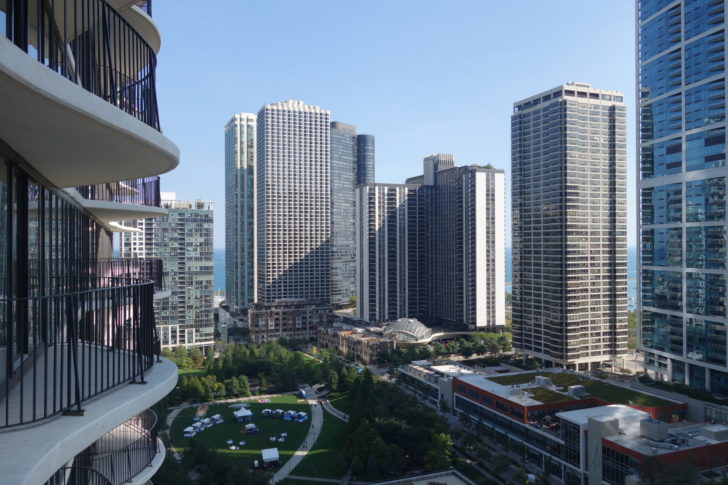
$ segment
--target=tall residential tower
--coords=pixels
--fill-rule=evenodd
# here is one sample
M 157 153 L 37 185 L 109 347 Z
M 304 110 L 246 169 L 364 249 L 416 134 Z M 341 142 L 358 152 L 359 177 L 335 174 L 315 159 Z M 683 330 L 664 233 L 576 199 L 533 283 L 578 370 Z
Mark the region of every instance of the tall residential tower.
M 626 163 L 626 117 L 623 93 L 592 88 L 589 84 L 569 83 L 517 102 L 511 119 L 512 142 L 513 344 L 516 349 L 549 364 L 586 370 L 625 352 L 627 347 Z
M 225 126 L 225 274 L 226 302 L 234 308 L 245 308 L 256 300 L 257 264 L 255 252 L 257 244 L 256 235 L 256 115 L 241 112 L 233 116 Z
M 257 245 L 258 302 L 266 303 L 286 299 L 329 302 L 331 297 L 331 266 L 330 115 L 329 111 L 297 101 L 290 100 L 264 106 L 259 111 L 257 121 Z
M 726 150 L 725 1 L 670 1 L 638 1 L 638 92 L 640 96 L 638 189 L 640 239 L 638 316 L 640 321 L 638 345 L 644 352 L 644 366 L 660 377 L 723 394 L 728 394 L 728 346 L 726 340 L 726 189 Z

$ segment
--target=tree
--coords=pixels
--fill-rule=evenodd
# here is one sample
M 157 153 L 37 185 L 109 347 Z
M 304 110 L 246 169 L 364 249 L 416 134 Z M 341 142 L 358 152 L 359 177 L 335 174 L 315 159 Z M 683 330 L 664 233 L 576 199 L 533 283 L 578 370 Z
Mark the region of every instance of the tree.
M 239 378 L 241 393 L 243 396 L 247 397 L 251 396 L 251 394 L 249 382 L 247 376 L 243 375 L 242 374 Z
M 333 392 L 337 391 L 338 387 L 338 380 L 339 382 L 338 374 L 336 371 L 332 370 L 329 374 L 328 378 L 327 379 L 327 386 L 329 390 Z
M 491 461 L 491 465 L 492 469 L 495 473 L 499 475 L 509 469 L 510 465 L 510 460 L 504 455 L 499 453 L 492 457 Z
M 426 471 L 437 471 L 446 469 L 450 467 L 451 463 L 452 445 L 452 441 L 449 435 L 445 433 L 436 433 L 433 437 L 425 459 L 425 467 Z

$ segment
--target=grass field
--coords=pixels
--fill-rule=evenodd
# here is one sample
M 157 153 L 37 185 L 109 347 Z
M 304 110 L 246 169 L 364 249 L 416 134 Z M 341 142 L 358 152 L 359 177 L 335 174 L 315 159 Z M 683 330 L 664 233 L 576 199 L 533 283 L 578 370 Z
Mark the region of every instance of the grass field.
M 232 413 L 238 408 L 231 408 L 229 403 L 213 404 L 208 407 L 207 418 L 217 413 L 223 417 L 224 423 L 216 425 L 199 433 L 196 437 L 200 439 L 212 450 L 232 456 L 238 457 L 252 467 L 254 460 L 260 458 L 262 449 L 271 448 L 278 448 L 282 465 L 286 462 L 300 445 L 309 430 L 310 420 L 302 423 L 269 417 L 263 417 L 261 413 L 264 408 L 303 411 L 310 413 L 310 407 L 305 401 L 291 395 L 272 397 L 270 403 L 260 403 L 255 399 L 245 401 L 249 408 L 253 413 L 253 422 L 259 429 L 258 434 L 246 434 L 242 432 L 245 423 L 238 423 Z M 174 447 L 184 448 L 189 440 L 183 437 L 183 429 L 192 424 L 196 406 L 182 410 L 172 424 L 170 431 L 171 440 Z M 231 438 L 236 444 L 241 441 L 248 443 L 239 450 L 229 450 L 226 441 Z M 270 442 L 270 437 L 279 437 L 282 431 L 289 434 L 284 442 Z
M 332 393 L 328 398 L 331 405 L 339 411 L 348 414 L 351 412 L 351 404 L 349 392 L 348 391 L 343 393 Z
M 293 471 L 292 475 L 320 478 L 330 478 L 337 479 L 342 477 L 342 474 L 337 473 L 337 457 L 345 444 L 348 424 L 324 410 L 324 422 L 321 433 L 318 438 L 315 445 Z
M 287 478 L 278 483 L 285 485 L 332 485 L 332 482 L 324 482 L 309 480 L 303 480 L 297 479 Z

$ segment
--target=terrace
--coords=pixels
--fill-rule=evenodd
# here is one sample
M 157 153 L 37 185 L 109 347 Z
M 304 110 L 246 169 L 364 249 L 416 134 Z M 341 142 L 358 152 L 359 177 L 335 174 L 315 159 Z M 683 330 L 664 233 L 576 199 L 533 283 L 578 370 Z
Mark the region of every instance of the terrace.
M 650 407 L 659 407 L 672 405 L 676 403 L 662 398 L 612 384 L 573 373 L 544 371 L 513 374 L 491 377 L 487 378 L 495 383 L 507 386 L 528 384 L 535 381 L 537 376 L 542 376 L 550 378 L 554 385 L 565 389 L 573 385 L 583 385 L 589 396 L 597 398 L 609 403 Z M 551 403 L 572 400 L 576 398 L 541 387 L 534 387 L 529 389 L 535 399 L 545 403 Z

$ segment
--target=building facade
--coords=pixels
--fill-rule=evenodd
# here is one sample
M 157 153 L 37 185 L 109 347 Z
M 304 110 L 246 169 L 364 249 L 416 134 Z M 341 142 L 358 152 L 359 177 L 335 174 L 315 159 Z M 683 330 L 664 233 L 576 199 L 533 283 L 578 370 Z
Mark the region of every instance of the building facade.
M 257 244 L 256 235 L 256 115 L 247 113 L 234 114 L 225 127 L 225 268 L 226 302 L 234 308 L 245 308 L 256 299 L 257 271 L 256 248 Z
M 257 240 L 258 302 L 269 303 L 284 299 L 291 299 L 329 302 L 331 297 L 331 227 L 330 112 L 315 106 L 307 105 L 300 101 L 291 100 L 262 106 L 257 118 Z
M 331 302 L 335 305 L 341 305 L 348 304 L 355 291 L 356 266 L 355 249 L 354 190 L 357 179 L 357 141 L 356 130 L 354 126 L 339 122 L 332 122 L 330 126 L 331 140 L 330 179 L 331 205 Z
M 356 285 L 357 295 L 357 316 L 365 321 L 378 322 L 394 320 L 402 316 L 423 317 L 425 304 L 424 235 L 424 197 L 417 184 L 365 184 L 358 186 L 356 194 L 356 240 L 358 273 Z
M 177 167 L 180 150 L 161 133 L 155 82 L 156 56 L 160 48 L 159 32 L 150 14 L 132 2 L 111 4 L 102 0 L 69 1 L 52 4 L 28 0 L 2 3 L 0 12 L 7 27 L 0 36 L 0 219 L 4 220 L 0 237 L 0 355 L 0 388 L 0 482 L 21 485 L 146 483 L 161 466 L 167 451 L 157 436 L 154 413 L 149 409 L 177 385 L 177 366 L 159 356 L 152 303 L 161 290 L 159 261 L 133 260 L 113 257 L 114 232 L 126 230 L 120 221 L 164 215 L 159 198 L 159 175 Z M 65 18 L 85 19 L 70 29 Z
M 365 329 L 340 323 L 334 323 L 333 326 L 318 327 L 318 346 L 327 349 L 334 349 L 353 361 L 367 365 L 375 365 L 379 363 L 379 355 L 387 354 L 395 350 L 396 346 L 394 341 L 369 334 Z
M 622 93 L 592 88 L 588 84 L 570 83 L 515 103 L 511 119 L 512 139 L 513 339 L 514 349 L 554 365 L 584 369 L 612 359 L 627 350 L 626 171 L 626 111 Z
M 288 300 L 269 303 L 255 303 L 249 306 L 248 315 L 248 322 L 249 336 L 251 341 L 258 344 L 277 340 L 282 338 L 309 341 L 317 338 L 318 328 L 326 326 L 333 322 L 333 307 L 327 302 L 313 302 L 309 300 Z
M 637 33 L 638 37 L 639 148 L 638 187 L 640 239 L 638 265 L 640 280 L 638 304 L 639 331 L 638 346 L 645 354 L 644 367 L 663 378 L 725 395 L 728 391 L 728 344 L 726 340 L 726 189 L 726 161 L 725 2 L 664 1 L 638 1 Z
M 505 175 L 502 170 L 474 165 L 455 167 L 453 155 L 437 154 L 424 159 L 424 174 L 407 180 L 407 184 L 366 184 L 357 188 L 357 263 L 359 270 L 357 285 L 358 316 L 366 321 L 383 322 L 405 317 L 416 318 L 433 325 L 464 325 L 474 329 L 493 329 L 505 325 L 504 186 Z
M 211 202 L 199 201 L 190 202 L 176 200 L 176 194 L 171 192 L 161 192 L 161 205 L 167 212 L 166 216 L 132 221 L 127 225 L 139 231 L 121 233 L 120 256 L 126 258 L 160 259 L 163 269 L 163 287 L 167 297 L 155 299 L 155 316 L 162 347 L 195 346 L 204 349 L 210 348 L 214 342 L 212 250 L 213 224 L 213 207 Z

